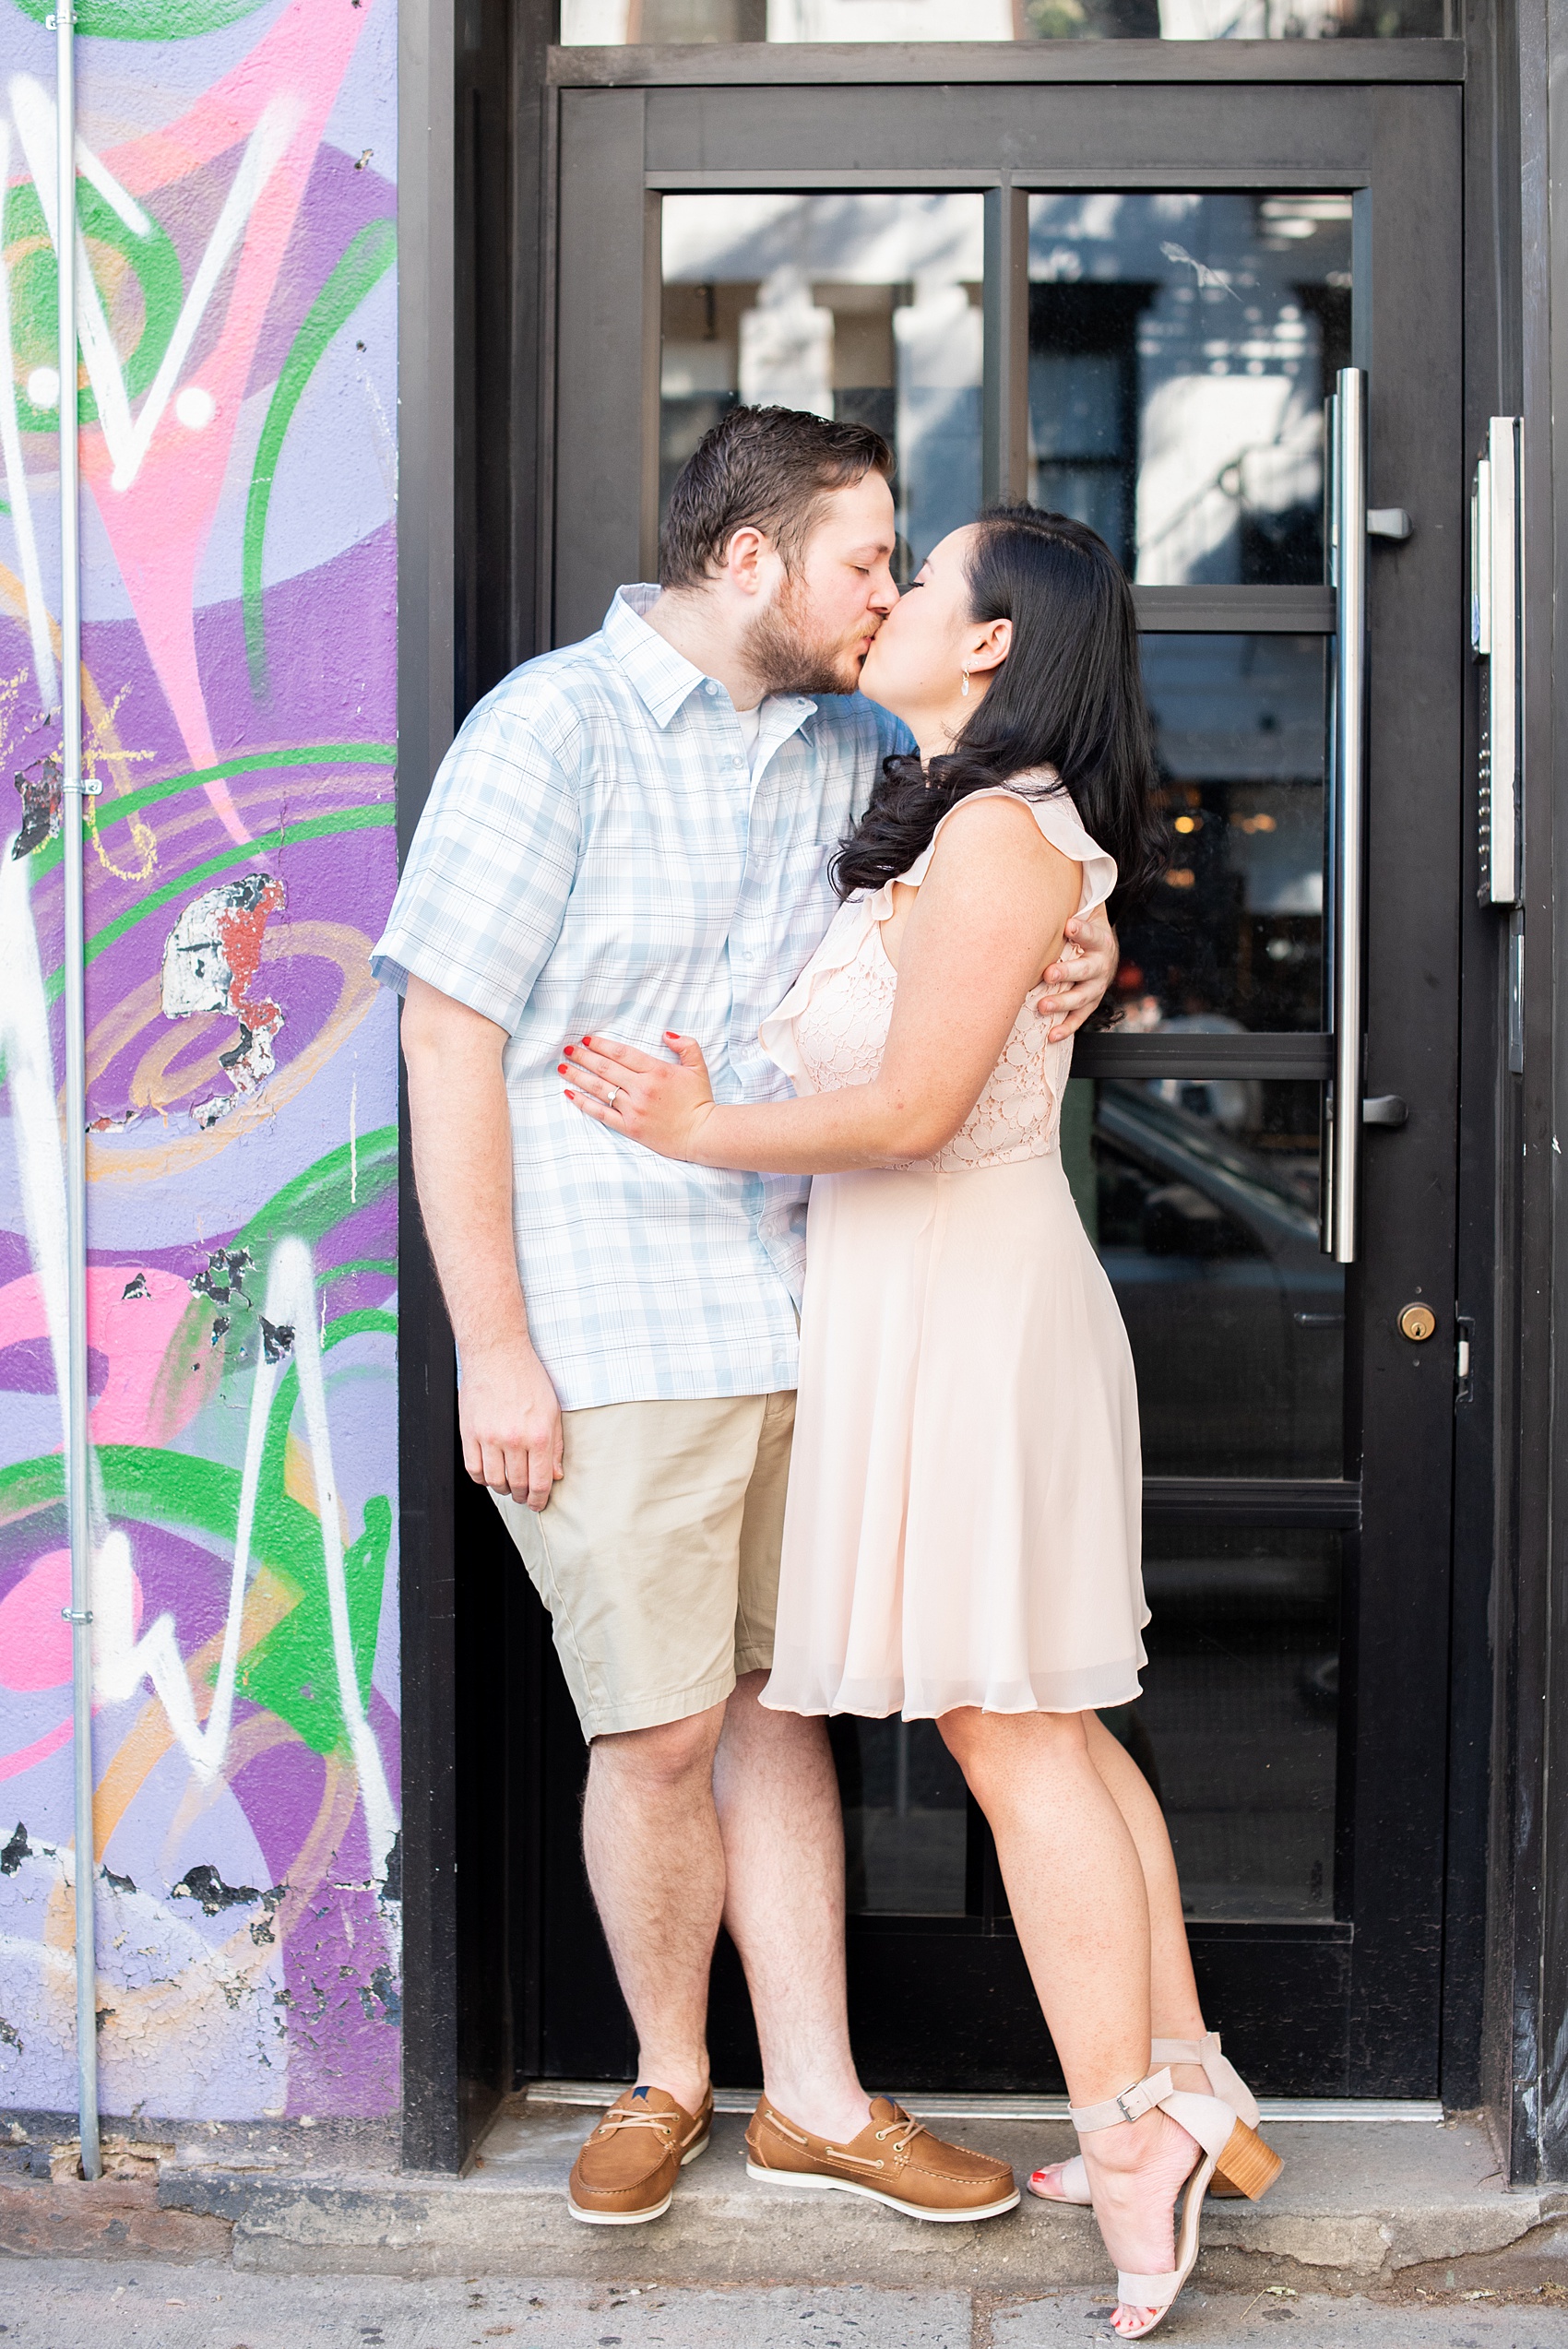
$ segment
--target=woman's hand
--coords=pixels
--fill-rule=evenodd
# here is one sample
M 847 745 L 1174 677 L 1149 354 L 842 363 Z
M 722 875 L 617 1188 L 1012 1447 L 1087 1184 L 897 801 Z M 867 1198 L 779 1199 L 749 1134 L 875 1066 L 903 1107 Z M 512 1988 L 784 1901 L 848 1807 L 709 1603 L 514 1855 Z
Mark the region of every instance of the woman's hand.
M 661 1062 L 630 1045 L 596 1036 L 584 1037 L 578 1044 L 566 1046 L 558 1074 L 577 1076 L 577 1086 L 566 1087 L 566 1097 L 582 1113 L 668 1158 L 702 1163 L 697 1140 L 715 1106 L 704 1056 L 695 1039 L 667 1030 L 665 1039 L 676 1056 L 676 1062 Z
M 1055 1044 L 1073 1035 L 1094 1012 L 1113 979 L 1119 963 L 1119 944 L 1101 905 L 1085 914 L 1073 916 L 1066 925 L 1062 955 L 1043 973 L 1044 994 L 1037 1004 L 1037 1014 L 1052 1022 L 1047 1040 Z

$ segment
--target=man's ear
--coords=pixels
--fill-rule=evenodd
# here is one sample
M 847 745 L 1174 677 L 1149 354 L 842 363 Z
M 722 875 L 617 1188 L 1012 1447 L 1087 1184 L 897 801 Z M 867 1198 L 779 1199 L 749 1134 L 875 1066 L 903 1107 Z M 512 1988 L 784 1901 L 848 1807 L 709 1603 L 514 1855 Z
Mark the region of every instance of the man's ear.
M 764 559 L 770 551 L 770 544 L 765 534 L 754 526 L 747 525 L 734 532 L 725 551 L 724 571 L 731 583 L 745 594 L 755 595 L 762 589 Z

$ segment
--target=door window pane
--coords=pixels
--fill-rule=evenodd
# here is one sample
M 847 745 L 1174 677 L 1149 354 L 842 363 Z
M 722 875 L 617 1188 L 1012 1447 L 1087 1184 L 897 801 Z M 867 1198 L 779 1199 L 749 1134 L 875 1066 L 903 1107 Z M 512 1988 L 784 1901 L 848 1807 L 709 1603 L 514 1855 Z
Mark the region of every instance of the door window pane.
M 1149 1525 L 1145 1536 L 1145 1582 L 1152 1619 L 1144 1635 L 1149 1657 L 1141 1702 L 1104 1716 L 1145 1769 L 1162 1802 L 1179 1869 L 1186 1914 L 1197 1918 L 1329 1918 L 1333 1914 L 1341 1536 L 1332 1533 Z
M 661 514 L 673 480 L 705 433 L 734 404 L 778 404 L 870 424 L 895 446 L 900 577 L 910 578 L 936 540 L 974 516 L 981 498 L 983 197 L 972 194 L 903 196 L 672 195 L 662 209 Z
M 1128 1332 L 1137 1377 L 1145 1471 L 1147 1476 L 1336 1477 L 1343 1473 L 1344 1269 L 1321 1252 L 1318 1226 L 1319 1086 L 1306 1083 L 1163 1079 L 1145 1084 L 1073 1079 L 1067 1088 L 1062 1124 L 1062 1158 L 1084 1224 L 1102 1260 Z
M 1323 581 L 1323 403 L 1336 370 L 1349 362 L 1351 198 L 1346 194 L 1088 194 L 1033 196 L 1029 214 L 1029 404 L 1031 497 L 1037 504 L 1074 514 L 1103 531 L 1137 581 L 1148 584 L 1304 584 Z
M 560 40 L 566 45 L 759 42 L 902 42 L 930 41 L 970 42 L 1134 38 L 1172 40 L 1441 37 L 1452 32 L 1450 0 L 562 0 Z
M 844 1812 L 848 1906 L 851 1914 L 874 1912 L 924 1915 L 963 1915 L 966 1907 L 966 1785 L 933 1721 L 874 1720 L 842 1714 L 828 1723 Z
M 1326 640 L 1320 637 L 1146 635 L 1140 640 L 1144 680 L 1155 730 L 1159 803 L 1169 826 L 1169 861 L 1148 897 L 1123 923 L 1118 988 L 1124 1030 L 1207 1033 L 1323 1030 L 1323 922 L 1328 670 Z

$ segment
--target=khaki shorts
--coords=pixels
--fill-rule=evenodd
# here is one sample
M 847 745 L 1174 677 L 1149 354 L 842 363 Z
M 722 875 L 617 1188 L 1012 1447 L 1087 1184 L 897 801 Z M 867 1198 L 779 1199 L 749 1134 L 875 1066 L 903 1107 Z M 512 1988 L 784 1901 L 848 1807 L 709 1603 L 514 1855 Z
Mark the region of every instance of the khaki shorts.
M 537 1513 L 505 1494 L 492 1494 L 553 1623 L 554 1643 L 587 1738 L 684 1719 L 725 1700 L 742 1674 L 771 1667 L 782 1526 L 795 1406 L 793 1392 L 732 1398 L 633 1402 L 564 1412 L 564 1472 L 544 1512 Z

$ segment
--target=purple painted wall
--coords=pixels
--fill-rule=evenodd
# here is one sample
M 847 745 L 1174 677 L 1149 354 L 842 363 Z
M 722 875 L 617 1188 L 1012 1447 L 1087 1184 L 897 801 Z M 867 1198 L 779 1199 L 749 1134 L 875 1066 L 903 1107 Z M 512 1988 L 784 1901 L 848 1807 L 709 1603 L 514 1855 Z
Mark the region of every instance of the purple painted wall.
M 87 835 L 90 1387 L 98 1515 L 94 1634 L 101 2100 L 106 2114 L 215 2118 L 380 2114 L 398 2101 L 394 1010 L 365 967 L 393 887 L 396 0 L 78 0 L 79 208 L 92 288 L 81 315 L 86 765 L 101 784 Z M 70 1674 L 59 1394 L 65 1343 L 61 1131 L 58 482 L 51 0 L 0 0 L 0 160 L 6 312 L 0 327 L 0 2104 L 69 2112 L 75 2103 Z

